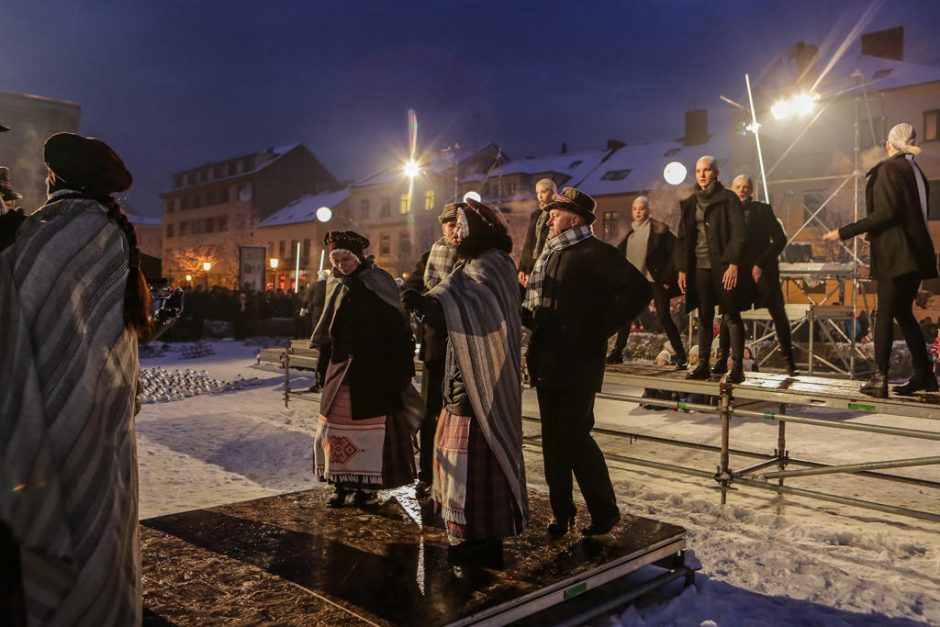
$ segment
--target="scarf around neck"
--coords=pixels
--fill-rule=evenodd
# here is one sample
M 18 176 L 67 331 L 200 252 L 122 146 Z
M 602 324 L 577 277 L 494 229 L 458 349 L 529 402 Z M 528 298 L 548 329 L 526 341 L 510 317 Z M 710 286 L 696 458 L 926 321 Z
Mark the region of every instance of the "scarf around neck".
M 542 289 L 544 277 L 544 269 L 550 257 L 556 252 L 569 247 L 593 236 L 593 231 L 591 225 L 581 225 L 567 230 L 546 242 L 545 247 L 538 259 L 529 280 L 523 307 L 532 311 L 542 303 Z

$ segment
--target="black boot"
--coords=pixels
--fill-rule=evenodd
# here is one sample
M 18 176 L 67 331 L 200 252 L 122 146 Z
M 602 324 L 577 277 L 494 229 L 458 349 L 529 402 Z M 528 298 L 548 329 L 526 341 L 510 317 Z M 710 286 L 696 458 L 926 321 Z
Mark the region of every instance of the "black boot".
M 677 354 L 676 359 L 675 371 L 684 371 L 688 369 L 688 359 L 687 355 L 683 354 Z
M 332 508 L 339 508 L 343 506 L 345 502 L 346 498 L 351 492 L 343 488 L 336 487 L 333 495 L 328 501 L 328 506 Z
M 707 361 L 700 361 L 696 368 L 686 374 L 686 379 L 701 380 L 708 380 L 711 375 L 711 370 Z
M 938 392 L 938 385 L 936 377 L 932 374 L 915 370 L 912 376 L 907 383 L 895 386 L 892 389 L 894 393 L 902 395 L 911 395 L 917 392 Z
M 742 360 L 732 360 L 732 367 L 726 379 L 728 382 L 737 384 L 745 382 L 745 378 Z
M 550 523 L 547 528 L 548 534 L 552 539 L 559 539 L 565 536 L 568 532 L 574 528 L 575 520 L 575 516 L 574 515 L 560 519 L 555 517 Z
M 716 363 L 712 368 L 711 373 L 717 375 L 722 375 L 728 372 L 728 365 L 727 367 L 728 357 L 727 352 L 722 352 L 720 349 L 716 355 Z
M 791 346 L 790 350 L 785 352 L 785 357 L 787 364 L 786 370 L 789 377 L 798 376 L 800 373 L 795 360 L 794 351 Z
M 615 346 L 609 353 L 606 358 L 606 364 L 620 364 L 624 362 L 623 355 L 623 349 Z
M 858 388 L 860 392 L 867 395 L 880 398 L 888 398 L 888 381 L 885 372 L 880 370 L 871 376 L 869 381 Z

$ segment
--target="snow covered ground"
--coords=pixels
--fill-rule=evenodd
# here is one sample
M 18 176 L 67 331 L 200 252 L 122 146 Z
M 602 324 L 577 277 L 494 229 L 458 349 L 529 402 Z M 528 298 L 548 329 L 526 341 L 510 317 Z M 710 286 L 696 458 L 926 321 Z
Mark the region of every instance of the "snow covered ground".
M 723 507 L 711 480 L 613 461 L 609 462 L 622 511 L 678 524 L 688 529 L 688 542 L 702 566 L 696 585 L 683 591 L 679 585 L 634 607 L 610 623 L 628 625 L 887 625 L 940 624 L 940 524 L 745 487 L 732 491 Z M 229 381 L 257 377 L 260 384 L 236 391 L 195 396 L 177 401 L 145 405 L 137 419 L 142 518 L 320 486 L 311 476 L 311 446 L 316 404 L 298 401 L 285 409 L 282 396 L 283 373 L 255 367 L 255 347 L 224 341 L 212 343 L 216 354 L 194 359 L 180 359 L 178 351 L 142 361 L 142 368 L 206 370 L 211 378 Z M 833 463 L 938 455 L 937 442 L 789 425 L 787 442 L 792 456 Z M 632 403 L 598 400 L 596 411 L 598 425 L 632 432 L 718 444 L 717 419 L 708 415 L 645 410 Z M 916 509 L 940 511 L 939 491 L 908 485 L 831 476 L 792 481 L 788 485 L 895 503 Z M 604 453 L 653 459 L 714 471 L 717 454 L 599 435 Z M 731 446 L 770 453 L 776 442 L 776 429 L 758 420 L 735 421 Z M 939 423 L 905 418 L 844 414 L 839 420 L 887 423 L 936 431 Z M 529 444 L 525 453 L 530 488 L 545 492 L 538 446 Z M 898 474 L 940 481 L 940 470 L 935 466 L 894 471 Z M 524 414 L 538 416 L 534 390 L 525 391 Z M 292 387 L 309 386 L 309 379 L 292 372 Z M 537 434 L 537 426 L 527 422 L 526 433 Z M 638 391 L 623 388 L 604 391 L 634 393 Z M 751 462 L 734 460 L 738 468 Z

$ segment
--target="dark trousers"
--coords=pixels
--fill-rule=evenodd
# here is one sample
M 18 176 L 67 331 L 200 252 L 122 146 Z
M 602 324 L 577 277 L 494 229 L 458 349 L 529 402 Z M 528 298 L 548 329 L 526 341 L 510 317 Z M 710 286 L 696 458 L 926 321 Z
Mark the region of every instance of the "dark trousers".
M 878 304 L 875 325 L 875 361 L 879 370 L 887 374 L 889 368 L 893 338 L 893 322 L 896 321 L 910 350 L 914 374 L 927 375 L 931 370 L 925 342 L 913 313 L 913 302 L 920 284 L 920 279 L 914 272 L 889 279 L 879 279 L 877 283 Z
M 676 353 L 677 363 L 684 363 L 688 360 L 680 333 L 671 316 L 669 292 L 658 283 L 650 281 L 650 286 L 652 290 L 652 299 L 656 308 L 656 315 Z M 621 353 L 626 347 L 630 333 L 630 322 L 620 329 L 619 328 L 615 342 L 614 351 Z
M 594 425 L 594 409 L 595 391 L 589 387 L 575 385 L 570 387 L 540 386 L 537 390 L 541 420 L 542 445 L 545 474 L 552 511 L 557 519 L 564 520 L 576 513 L 576 508 L 573 498 L 572 472 L 589 510 L 592 520 L 601 521 L 616 517 L 619 513 L 613 488 L 604 456 L 590 432 Z
M 727 322 L 732 358 L 739 364 L 743 358 L 744 333 L 743 324 L 733 292 L 724 289 L 721 283 L 723 269 L 696 269 L 694 286 L 698 299 L 699 333 L 699 358 L 704 363 L 708 363 L 712 344 L 715 307 L 720 306 L 723 313 L 723 323 Z
M 20 549 L 14 540 L 11 532 L 5 523 L 0 520 L 0 625 L 15 627 L 27 624 L 25 602 L 22 580 L 20 558 Z
M 422 373 L 422 397 L 425 403 L 426 413 L 419 432 L 419 468 L 418 479 L 430 484 L 433 480 L 434 441 L 438 419 L 443 407 L 442 389 L 444 374 L 444 368 L 442 363 L 424 363 Z
M 792 366 L 796 363 L 792 343 L 790 323 L 785 311 L 783 295 L 778 276 L 770 276 L 763 274 L 757 284 L 757 288 L 761 304 L 767 308 L 772 320 L 781 351 L 788 364 Z M 730 342 L 728 328 L 724 318 L 720 329 L 718 359 L 727 359 Z

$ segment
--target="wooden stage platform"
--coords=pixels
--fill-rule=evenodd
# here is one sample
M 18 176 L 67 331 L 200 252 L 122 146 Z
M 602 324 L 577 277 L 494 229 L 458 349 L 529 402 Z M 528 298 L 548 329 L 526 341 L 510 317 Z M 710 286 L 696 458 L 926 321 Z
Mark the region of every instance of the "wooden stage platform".
M 427 506 L 419 506 L 410 487 L 380 493 L 380 501 L 361 507 L 347 506 L 336 511 L 325 506 L 330 490 L 312 490 L 164 516 L 141 521 L 145 625 L 238 623 L 243 624 L 370 625 L 500 625 L 512 622 L 551 624 L 564 615 L 588 616 L 583 606 L 602 607 L 602 599 L 580 604 L 579 600 L 613 587 L 624 600 L 623 577 L 655 563 L 650 580 L 633 586 L 645 590 L 682 577 L 690 584 L 693 573 L 684 565 L 685 529 L 646 518 L 626 516 L 610 535 L 583 539 L 576 531 L 560 541 L 550 541 L 545 531 L 549 516 L 546 497 L 530 494 L 531 526 L 521 537 L 506 541 L 504 569 L 452 565 L 447 558 L 447 538 Z M 546 621 L 545 612 L 557 613 Z

